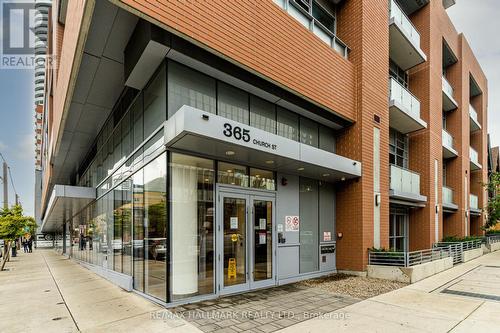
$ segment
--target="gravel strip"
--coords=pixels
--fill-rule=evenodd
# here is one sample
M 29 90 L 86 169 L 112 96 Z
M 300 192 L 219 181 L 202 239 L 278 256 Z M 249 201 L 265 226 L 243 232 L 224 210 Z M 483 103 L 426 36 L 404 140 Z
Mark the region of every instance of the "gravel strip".
M 357 276 L 339 273 L 340 274 L 335 274 L 324 277 L 299 282 L 299 285 L 318 288 L 330 292 L 338 294 L 345 295 L 361 299 L 366 299 L 401 288 L 407 285 L 407 283 Z

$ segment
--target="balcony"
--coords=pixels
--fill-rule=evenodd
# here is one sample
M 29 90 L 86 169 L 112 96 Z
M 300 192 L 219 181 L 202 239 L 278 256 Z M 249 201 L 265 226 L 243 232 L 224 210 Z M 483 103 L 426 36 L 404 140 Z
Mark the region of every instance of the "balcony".
M 420 207 L 424 207 L 427 200 L 427 197 L 420 194 L 420 176 L 419 174 L 392 164 L 390 166 L 390 202 L 409 206 Z
M 313 32 L 314 34 L 338 53 L 342 56 L 347 59 L 348 55 L 349 49 L 345 43 L 340 40 L 337 36 L 328 29 L 315 18 L 312 15 L 299 5 L 289 0 L 273 0 L 277 5 L 287 12 L 306 28 Z
M 470 214 L 473 215 L 477 216 L 481 215 L 481 210 L 479 207 L 478 196 L 473 194 L 470 194 L 470 203 L 469 201 Z
M 442 189 L 442 199 L 443 211 L 446 212 L 453 212 L 458 210 L 458 205 L 455 204 L 453 200 L 453 191 L 452 189 L 445 186 L 443 186 Z
M 443 129 L 442 132 L 442 146 L 443 158 L 447 159 L 450 158 L 456 157 L 458 156 L 458 152 L 454 149 L 454 142 L 453 138 L 450 133 Z
M 390 0 L 389 16 L 390 50 L 390 58 L 400 66 L 403 70 L 407 70 L 417 65 L 426 61 L 426 56 L 420 47 L 420 35 L 413 25 L 410 20 L 394 0 Z
M 470 148 L 470 167 L 471 171 L 479 170 L 483 167 L 482 166 L 479 162 L 478 152 L 471 147 Z
M 476 111 L 472 105 L 470 103 L 469 106 L 470 124 L 470 131 L 473 132 L 481 129 L 481 126 L 478 120 L 478 116 Z
M 442 78 L 442 93 L 443 91 L 442 98 L 443 110 L 446 111 L 451 111 L 457 108 L 458 104 L 455 100 L 453 96 L 454 94 L 453 88 L 444 76 Z
M 405 134 L 418 130 L 426 128 L 427 126 L 426 122 L 420 119 L 420 101 L 414 96 L 402 85 L 393 78 L 389 78 L 389 98 L 390 120 L 390 126 L 402 133 Z

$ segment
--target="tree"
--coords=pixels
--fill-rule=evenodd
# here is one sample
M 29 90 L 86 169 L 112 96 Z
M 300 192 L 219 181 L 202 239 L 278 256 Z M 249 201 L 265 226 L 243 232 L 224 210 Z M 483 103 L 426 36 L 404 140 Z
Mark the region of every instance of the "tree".
M 17 239 L 28 233 L 34 236 L 37 225 L 32 217 L 24 216 L 22 208 L 20 205 L 16 205 L 11 208 L 7 208 L 0 211 L 0 238 L 7 242 L 7 250 L 0 268 L 2 272 L 6 262 L 9 258 L 12 245 Z
M 487 210 L 488 214 L 487 221 L 485 227 L 487 229 L 492 227 L 496 225 L 500 220 L 500 173 L 496 172 L 491 174 L 490 178 L 488 183 L 484 185 L 488 191 L 489 197 L 487 206 Z

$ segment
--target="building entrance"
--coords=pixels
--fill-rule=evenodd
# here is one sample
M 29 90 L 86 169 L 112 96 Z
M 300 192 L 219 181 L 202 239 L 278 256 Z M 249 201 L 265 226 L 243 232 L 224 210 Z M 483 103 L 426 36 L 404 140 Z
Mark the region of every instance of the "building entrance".
M 218 187 L 217 194 L 218 211 L 217 218 L 217 245 L 218 284 L 220 294 L 228 294 L 275 285 L 276 281 L 275 274 L 275 220 L 275 192 L 255 191 L 229 187 Z

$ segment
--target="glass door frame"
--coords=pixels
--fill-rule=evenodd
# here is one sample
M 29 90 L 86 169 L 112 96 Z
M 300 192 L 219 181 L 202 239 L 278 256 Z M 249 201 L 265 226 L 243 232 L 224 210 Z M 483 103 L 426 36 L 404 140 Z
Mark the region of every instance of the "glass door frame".
M 276 192 L 272 191 L 244 188 L 236 186 L 224 185 L 216 184 L 216 191 L 216 266 L 216 279 L 217 295 L 223 295 L 244 292 L 256 289 L 268 287 L 276 285 L 276 272 L 277 267 L 276 262 L 276 247 L 277 243 L 276 222 Z M 224 210 L 223 201 L 225 197 L 230 198 L 245 199 L 247 207 L 246 214 L 246 267 L 247 279 L 245 283 L 237 285 L 224 287 L 224 264 L 223 260 L 224 256 L 224 223 L 223 218 Z M 259 281 L 254 281 L 253 275 L 254 267 L 255 238 L 254 225 L 254 201 L 272 201 L 272 275 L 270 279 Z

